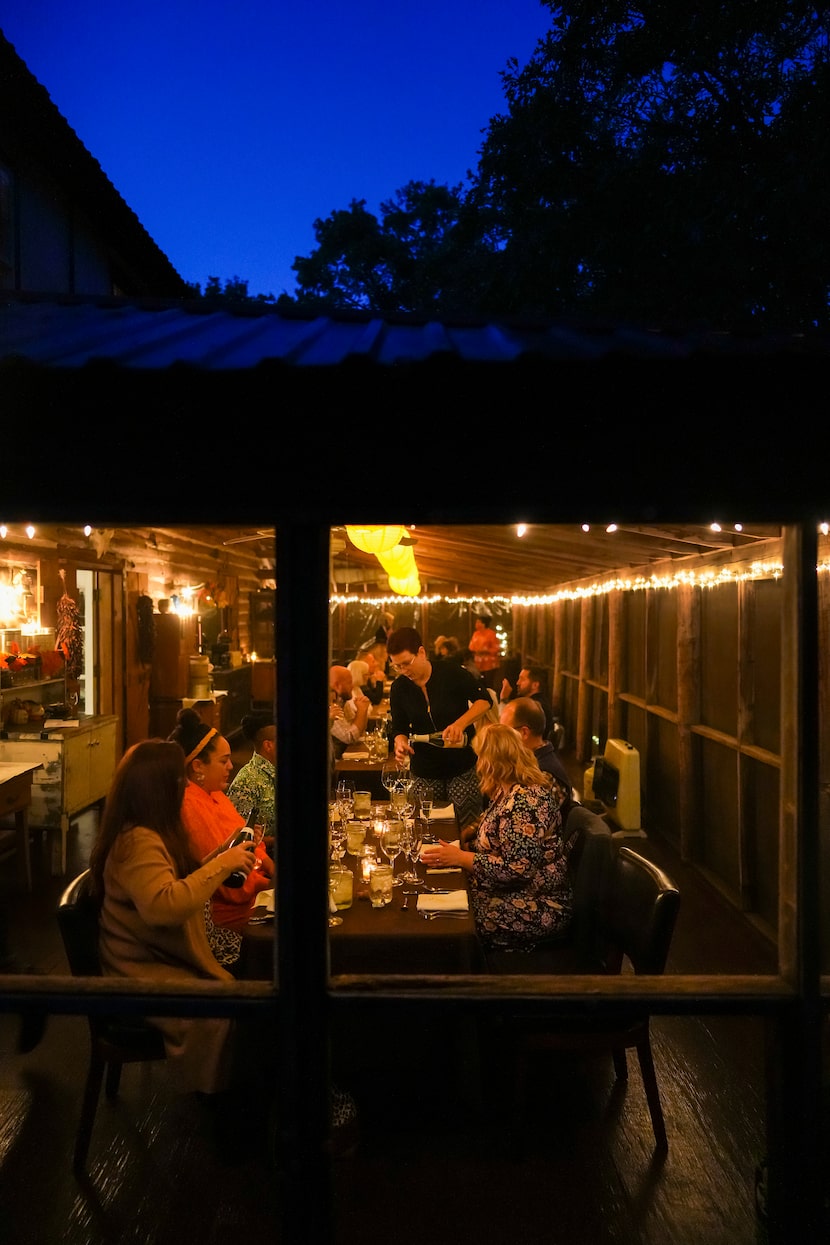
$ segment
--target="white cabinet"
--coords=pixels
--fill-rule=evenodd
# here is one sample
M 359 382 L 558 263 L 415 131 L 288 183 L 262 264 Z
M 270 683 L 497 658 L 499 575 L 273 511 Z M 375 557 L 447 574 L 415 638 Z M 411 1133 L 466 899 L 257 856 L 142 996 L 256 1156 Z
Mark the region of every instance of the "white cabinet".
M 108 791 L 116 764 L 117 717 L 113 716 L 80 717 L 79 726 L 50 729 L 45 737 L 33 731 L 8 732 L 10 738 L 0 741 L 0 761 L 39 762 L 41 767 L 34 774 L 30 820 L 32 826 L 60 830 L 60 872 L 66 872 L 66 842 L 71 819 L 80 812 L 103 799 Z

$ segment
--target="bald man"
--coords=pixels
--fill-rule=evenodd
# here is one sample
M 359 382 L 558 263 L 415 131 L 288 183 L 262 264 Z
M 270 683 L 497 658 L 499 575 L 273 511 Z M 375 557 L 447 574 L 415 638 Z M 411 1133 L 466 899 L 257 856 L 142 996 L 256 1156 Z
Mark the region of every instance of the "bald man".
M 359 689 L 355 692 L 352 675 L 347 667 L 335 665 L 330 668 L 329 684 L 332 695 L 332 715 L 330 727 L 335 753 L 338 758 L 349 744 L 362 739 L 365 733 L 371 704 L 370 700 Z
M 545 722 L 545 711 L 536 699 L 528 696 L 516 698 L 502 705 L 500 712 L 500 722 L 514 730 L 533 753 L 541 770 L 551 775 L 568 793 L 562 805 L 563 827 L 569 811 L 573 807 L 572 786 L 568 773 L 551 743 L 544 738 Z

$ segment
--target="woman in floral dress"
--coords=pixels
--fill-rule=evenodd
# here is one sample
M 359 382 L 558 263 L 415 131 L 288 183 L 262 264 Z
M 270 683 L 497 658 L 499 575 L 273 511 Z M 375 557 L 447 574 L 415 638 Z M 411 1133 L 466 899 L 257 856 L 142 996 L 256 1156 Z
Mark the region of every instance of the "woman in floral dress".
M 539 769 L 534 756 L 510 727 L 492 724 L 478 734 L 473 744 L 478 754 L 476 769 L 482 791 L 490 801 L 478 824 L 469 851 L 444 841 L 423 847 L 422 858 L 429 866 L 461 867 L 470 874 L 470 889 L 477 930 L 486 948 L 525 951 L 563 936 L 571 921 L 572 897 L 562 840 L 561 804 L 570 794 L 556 781 Z

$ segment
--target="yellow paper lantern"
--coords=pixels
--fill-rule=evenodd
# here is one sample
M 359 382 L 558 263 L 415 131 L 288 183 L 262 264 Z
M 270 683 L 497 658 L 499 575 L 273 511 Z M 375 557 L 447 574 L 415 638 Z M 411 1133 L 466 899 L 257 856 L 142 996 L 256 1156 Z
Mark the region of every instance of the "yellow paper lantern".
M 396 546 L 405 534 L 405 527 L 401 525 L 373 526 L 362 526 L 346 525 L 346 532 L 354 546 L 364 552 L 375 555 L 385 552 Z
M 400 579 L 390 576 L 388 581 L 390 590 L 399 595 L 406 596 L 418 596 L 421 591 L 421 585 L 417 571 L 405 579 Z
M 416 571 L 416 566 L 412 546 L 399 544 L 390 550 L 376 555 L 378 560 L 385 571 L 397 578 L 405 578 Z

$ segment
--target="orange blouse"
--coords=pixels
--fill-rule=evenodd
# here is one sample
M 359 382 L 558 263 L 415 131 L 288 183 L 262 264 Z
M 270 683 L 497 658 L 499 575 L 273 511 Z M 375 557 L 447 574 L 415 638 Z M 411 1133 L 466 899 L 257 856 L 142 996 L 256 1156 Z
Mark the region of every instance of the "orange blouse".
M 202 860 L 222 844 L 246 823 L 225 793 L 221 791 L 207 793 L 196 783 L 188 781 L 185 788 L 182 810 L 182 821 L 197 860 Z M 272 880 L 266 872 L 254 869 L 239 888 L 223 886 L 216 889 L 211 900 L 212 915 L 215 924 L 239 930 L 246 924 L 251 914 L 257 893 L 272 886 Z M 255 849 L 257 857 L 261 859 L 266 856 L 265 844 L 261 842 Z

